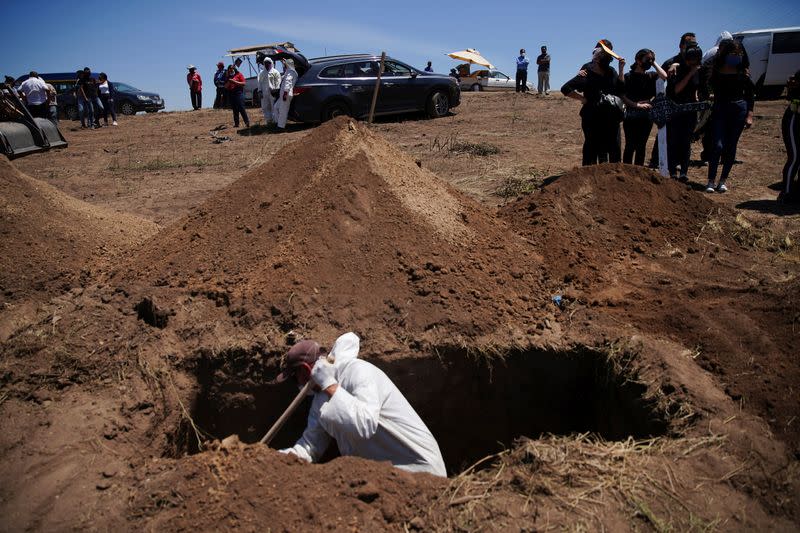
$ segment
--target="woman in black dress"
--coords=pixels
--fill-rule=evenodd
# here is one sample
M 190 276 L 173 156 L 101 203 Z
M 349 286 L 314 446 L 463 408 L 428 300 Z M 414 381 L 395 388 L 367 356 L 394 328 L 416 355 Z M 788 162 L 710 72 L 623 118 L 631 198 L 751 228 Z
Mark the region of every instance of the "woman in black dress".
M 646 151 L 646 144 L 653 126 L 653 122 L 647 113 L 656 94 L 656 79 L 667 80 L 667 73 L 656 63 L 654 51 L 647 49 L 642 49 L 635 55 L 635 62 L 630 71 L 624 75 L 624 93 L 623 97 L 627 110 L 623 124 L 625 136 L 625 148 L 623 154 L 623 162 L 629 164 L 643 165 Z M 651 66 L 656 71 L 651 71 Z

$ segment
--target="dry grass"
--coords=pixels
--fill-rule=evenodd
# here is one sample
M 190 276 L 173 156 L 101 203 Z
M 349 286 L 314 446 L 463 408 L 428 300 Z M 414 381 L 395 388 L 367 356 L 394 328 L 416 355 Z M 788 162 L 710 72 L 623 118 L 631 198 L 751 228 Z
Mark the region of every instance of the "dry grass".
M 452 480 L 440 501 L 439 519 L 435 520 L 436 530 L 471 530 L 486 520 L 484 513 L 491 510 L 493 500 L 518 507 L 527 523 L 536 520 L 536 530 L 560 529 L 601 531 L 609 513 L 616 513 L 630 520 L 632 529 L 643 522 L 656 531 L 708 531 L 721 526 L 717 517 L 704 517 L 704 509 L 695 508 L 683 495 L 689 490 L 700 488 L 685 486 L 675 471 L 675 465 L 701 451 L 718 450 L 726 438 L 716 435 L 698 438 L 604 441 L 584 433 L 569 437 L 549 436 L 536 440 L 520 439 L 513 448 L 483 459 Z

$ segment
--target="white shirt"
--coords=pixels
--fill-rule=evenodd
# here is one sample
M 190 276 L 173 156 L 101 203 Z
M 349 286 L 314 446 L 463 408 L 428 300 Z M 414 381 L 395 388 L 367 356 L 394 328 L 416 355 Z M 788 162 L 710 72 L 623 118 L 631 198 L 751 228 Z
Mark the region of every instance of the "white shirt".
M 98 84 L 99 93 L 105 95 L 111 94 L 110 93 L 110 91 L 108 81 L 105 81 L 105 82 Z
M 335 439 L 342 456 L 351 455 L 379 461 L 388 461 L 398 468 L 414 472 L 426 472 L 446 478 L 446 469 L 437 443 L 430 431 L 399 390 L 381 370 L 368 362 L 357 359 L 360 339 L 353 333 L 347 333 L 337 340 L 332 350 L 336 355 L 335 366 L 339 386 L 331 398 L 323 391 L 314 395 L 306 430 L 294 446 L 280 451 L 293 454 L 309 462 L 317 462 L 328 447 L 331 437 Z
M 45 82 L 41 78 L 35 77 L 37 78 L 29 78 L 22 83 L 19 88 L 19 92 L 25 95 L 28 105 L 37 105 L 44 104 L 47 100 L 47 91 Z

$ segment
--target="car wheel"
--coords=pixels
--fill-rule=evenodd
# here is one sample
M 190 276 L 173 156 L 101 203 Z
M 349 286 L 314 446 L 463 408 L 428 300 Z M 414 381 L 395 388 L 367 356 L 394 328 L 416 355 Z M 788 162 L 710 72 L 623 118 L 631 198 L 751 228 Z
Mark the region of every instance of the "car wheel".
M 339 116 L 350 116 L 351 114 L 349 107 L 345 102 L 339 101 L 335 101 L 326 105 L 323 110 L 321 118 L 323 122 L 331 120 Z
M 435 91 L 429 98 L 427 106 L 427 113 L 430 118 L 440 118 L 446 116 L 449 110 L 449 100 L 447 94 L 441 91 Z
M 79 119 L 79 114 L 77 106 L 76 106 L 71 105 L 66 107 L 64 112 L 67 119 L 72 120 L 74 121 Z
M 476 83 L 471 86 L 470 90 L 474 92 L 479 92 L 483 90 L 483 88 L 480 84 Z
M 131 102 L 126 100 L 121 103 L 120 108 L 120 112 L 124 115 L 134 115 L 136 114 L 136 110 L 132 103 Z

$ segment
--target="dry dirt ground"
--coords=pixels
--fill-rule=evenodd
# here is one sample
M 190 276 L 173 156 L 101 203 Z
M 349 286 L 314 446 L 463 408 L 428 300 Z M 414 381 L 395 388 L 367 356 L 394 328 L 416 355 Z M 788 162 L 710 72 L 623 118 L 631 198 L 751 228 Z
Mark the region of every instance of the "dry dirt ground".
M 797 530 L 800 519 L 800 365 L 797 359 L 800 324 L 800 210 L 774 204 L 784 153 L 779 127 L 782 103 L 758 103 L 755 126 L 743 135 L 729 194 L 703 194 L 705 167 L 692 167 L 689 186 L 662 179 L 649 170 L 620 165 L 576 169 L 582 140 L 575 102 L 556 96 L 468 93 L 451 117 L 383 119 L 370 128 L 342 119 L 315 128 L 296 125 L 283 135 L 234 129 L 228 112 L 208 110 L 131 117 L 116 127 L 87 132 L 62 123 L 70 148 L 0 163 L 0 290 L 0 530 L 382 530 Z M 348 329 L 361 335 L 363 356 L 385 370 L 406 394 L 439 441 L 451 477 L 444 480 L 330 452 L 328 461 L 311 467 L 255 443 L 293 397 L 292 387 L 266 387 L 288 345 L 307 336 L 328 343 Z M 277 447 L 293 442 L 305 423 L 298 413 L 276 440 Z

